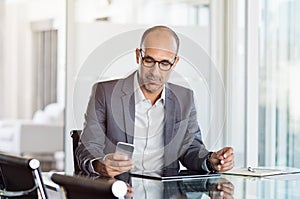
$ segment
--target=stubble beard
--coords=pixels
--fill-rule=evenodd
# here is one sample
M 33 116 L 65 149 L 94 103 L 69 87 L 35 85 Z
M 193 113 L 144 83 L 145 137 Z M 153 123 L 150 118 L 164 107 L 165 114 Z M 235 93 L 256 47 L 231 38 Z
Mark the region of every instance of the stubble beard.
M 156 83 L 155 87 L 153 83 L 151 86 L 150 82 L 149 84 L 143 84 L 142 86 L 146 92 L 147 90 L 148 93 L 152 93 L 152 94 L 157 92 L 158 91 L 162 88 L 162 85 L 157 85 Z

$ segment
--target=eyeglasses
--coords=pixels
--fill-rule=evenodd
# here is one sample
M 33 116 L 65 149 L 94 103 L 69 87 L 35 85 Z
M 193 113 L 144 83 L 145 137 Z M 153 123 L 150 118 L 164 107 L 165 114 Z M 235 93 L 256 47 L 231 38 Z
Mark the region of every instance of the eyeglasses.
M 160 69 L 160 70 L 165 71 L 169 71 L 172 67 L 174 64 L 176 60 L 176 55 L 172 64 L 169 60 L 165 60 L 157 61 L 151 57 L 150 56 L 146 56 L 144 54 L 146 53 L 141 49 L 140 50 L 142 61 L 143 66 L 148 67 L 146 68 L 151 68 L 155 66 L 156 63 L 158 63 L 158 65 Z

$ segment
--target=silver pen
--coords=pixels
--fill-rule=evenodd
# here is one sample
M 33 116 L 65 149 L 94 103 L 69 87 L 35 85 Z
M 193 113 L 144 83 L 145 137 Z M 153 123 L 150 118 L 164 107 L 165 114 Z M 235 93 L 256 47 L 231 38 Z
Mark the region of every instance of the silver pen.
M 256 169 L 249 166 L 248 169 L 248 171 L 255 173 L 256 171 Z

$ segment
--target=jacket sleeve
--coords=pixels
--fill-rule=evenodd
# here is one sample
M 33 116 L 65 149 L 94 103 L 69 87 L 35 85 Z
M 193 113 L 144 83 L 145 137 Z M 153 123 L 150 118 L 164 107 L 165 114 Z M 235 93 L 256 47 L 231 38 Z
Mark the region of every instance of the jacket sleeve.
M 105 154 L 104 153 L 105 143 L 106 119 L 105 114 L 106 116 L 106 108 L 105 95 L 104 90 L 101 83 L 98 83 L 93 86 L 91 95 L 89 100 L 85 117 L 83 132 L 81 136 L 79 145 L 75 152 L 78 161 L 79 167 L 84 174 L 88 174 L 92 173 L 90 163 L 91 160 L 96 159 L 103 158 Z
M 193 170 L 204 171 L 209 171 L 207 167 L 206 161 L 210 153 L 209 152 L 206 148 L 202 140 L 201 132 L 198 123 L 197 118 L 197 114 L 194 102 L 193 94 L 191 97 L 191 108 L 189 113 L 188 122 L 187 128 L 184 140 L 183 141 L 182 150 L 184 150 L 183 154 L 181 155 L 179 159 L 182 164 L 189 169 Z

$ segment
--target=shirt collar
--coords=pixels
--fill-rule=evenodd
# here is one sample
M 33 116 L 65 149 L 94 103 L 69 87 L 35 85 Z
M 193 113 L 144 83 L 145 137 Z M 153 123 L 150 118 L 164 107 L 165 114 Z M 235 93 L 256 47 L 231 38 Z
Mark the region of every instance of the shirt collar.
M 138 78 L 138 72 L 136 72 L 134 76 L 134 86 L 135 100 L 135 104 L 139 103 L 141 101 L 147 100 L 144 95 L 139 85 Z M 160 100 L 163 104 L 165 101 L 165 85 L 163 85 L 163 89 L 160 97 L 156 102 L 155 104 L 157 104 Z

